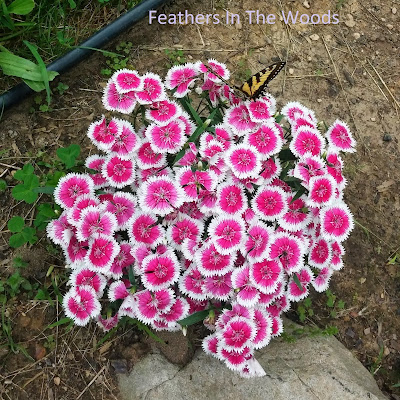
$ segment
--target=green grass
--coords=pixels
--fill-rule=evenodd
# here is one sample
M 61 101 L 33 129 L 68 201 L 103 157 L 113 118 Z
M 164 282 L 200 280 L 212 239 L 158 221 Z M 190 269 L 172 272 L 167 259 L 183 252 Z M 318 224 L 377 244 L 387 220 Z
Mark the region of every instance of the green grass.
M 112 21 L 124 12 L 140 2 L 139 0 L 38 0 L 31 12 L 26 15 L 11 15 L 15 26 L 12 30 L 0 22 L 0 43 L 9 51 L 21 57 L 35 61 L 29 49 L 22 44 L 24 39 L 37 46 L 38 52 L 43 60 L 47 64 L 64 54 L 72 48 L 78 45 L 95 32 Z M 5 90 L 14 83 L 11 78 L 4 82 L 8 87 L 0 87 Z

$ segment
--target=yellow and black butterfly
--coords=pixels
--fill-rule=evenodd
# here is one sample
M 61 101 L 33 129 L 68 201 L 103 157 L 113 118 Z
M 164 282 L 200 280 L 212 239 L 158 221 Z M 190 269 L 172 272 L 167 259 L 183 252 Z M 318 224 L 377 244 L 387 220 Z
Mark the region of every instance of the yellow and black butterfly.
M 251 100 L 255 100 L 263 95 L 268 85 L 279 73 L 284 67 L 286 63 L 284 62 L 277 62 L 265 68 L 252 76 L 245 82 L 240 86 L 233 86 Z M 217 74 L 208 66 L 207 67 L 209 70 L 226 84 L 229 86 L 231 85 L 225 80 Z
M 255 100 L 259 97 L 264 93 L 266 89 L 268 84 L 273 80 L 284 67 L 286 63 L 284 62 L 277 62 L 260 71 L 249 78 L 242 86 L 237 88 L 248 96 L 251 100 Z

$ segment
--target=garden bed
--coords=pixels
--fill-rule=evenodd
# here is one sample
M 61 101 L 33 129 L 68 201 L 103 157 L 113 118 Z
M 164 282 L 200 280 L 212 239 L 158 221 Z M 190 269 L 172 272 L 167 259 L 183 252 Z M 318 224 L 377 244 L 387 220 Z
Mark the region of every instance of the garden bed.
M 114 51 L 121 42 L 129 43 L 128 65 L 143 73 L 150 70 L 164 76 L 168 65 L 174 62 L 213 58 L 225 62 L 239 81 L 250 71 L 255 72 L 278 57 L 288 62 L 286 72 L 269 86 L 280 106 L 295 99 L 312 108 L 330 124 L 336 116 L 348 122 L 358 141 L 357 154 L 345 156 L 345 175 L 349 182 L 344 195 L 358 224 L 346 244 L 345 268 L 334 276 L 331 285 L 331 295 L 314 296 L 299 310 L 291 310 L 290 317 L 316 324 L 321 330 L 331 325 L 338 328 L 337 336 L 374 375 L 383 392 L 398 394 L 393 386 L 400 381 L 399 353 L 400 349 L 399 260 L 397 255 L 400 239 L 397 222 L 400 216 L 399 181 L 398 110 L 389 92 L 398 98 L 400 77 L 395 72 L 399 66 L 399 59 L 388 57 L 398 51 L 399 27 L 395 25 L 394 2 L 374 7 L 368 3 L 315 1 L 309 10 L 299 3 L 290 3 L 302 13 L 322 13 L 341 4 L 339 25 L 292 25 L 250 26 L 244 23 L 240 26 L 171 26 L 149 25 L 145 19 L 109 48 Z M 63 325 L 45 329 L 49 325 L 64 317 L 60 308 L 46 300 L 33 302 L 30 290 L 21 289 L 21 293 L 7 306 L 15 343 L 21 344 L 34 359 L 33 363 L 22 354 L 4 353 L 0 374 L 4 379 L 1 390 L 4 398 L 47 398 L 52 392 L 53 398 L 75 399 L 83 392 L 81 398 L 118 398 L 112 375 L 113 369 L 124 370 L 148 349 L 136 327 L 98 344 L 104 335 L 97 327 L 68 329 Z M 46 171 L 46 164 L 54 164 L 57 148 L 76 143 L 82 147 L 81 160 L 94 149 L 85 135 L 89 124 L 103 113 L 101 94 L 107 78 L 100 70 L 109 68 L 103 55 L 95 54 L 92 58 L 60 79 L 68 88 L 63 94 L 55 93 L 50 111 L 40 113 L 39 108 L 45 98 L 30 98 L 3 115 L 0 137 L 1 142 L 0 173 L 10 187 L 17 183 L 11 176 L 29 159 L 38 170 Z M 29 249 L 11 251 L 8 247 L 7 221 L 14 215 L 24 215 L 29 225 L 32 218 L 30 208 L 14 200 L 8 189 L 0 194 L 2 239 L 2 280 L 7 280 L 15 271 L 15 256 L 28 263 L 25 268 L 20 266 L 21 274 L 36 288 L 47 287 L 54 301 L 52 277 L 64 291 L 65 272 L 62 257 L 58 254 L 50 254 L 45 237 Z M 238 13 L 257 8 L 256 3 L 249 0 L 242 3 L 231 1 L 214 2 L 216 7 Z M 167 8 L 166 12 L 177 12 L 190 6 L 178 1 Z M 200 2 L 190 11 L 202 13 L 210 12 L 208 3 Z M 348 13 L 354 17 L 355 25 L 349 22 Z M 51 265 L 54 271 L 45 277 Z M 278 3 L 272 10 L 281 9 Z

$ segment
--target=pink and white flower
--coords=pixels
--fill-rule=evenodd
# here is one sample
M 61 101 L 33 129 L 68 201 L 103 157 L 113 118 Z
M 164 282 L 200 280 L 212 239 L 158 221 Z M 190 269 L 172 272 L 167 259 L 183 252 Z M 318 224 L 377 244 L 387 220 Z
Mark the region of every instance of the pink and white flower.
M 194 259 L 196 263 L 196 266 L 203 276 L 207 277 L 212 276 L 220 275 L 224 275 L 233 270 L 234 266 L 234 263 L 236 259 L 236 255 L 230 254 L 222 254 L 218 251 L 213 243 L 210 241 L 203 245 L 195 254 Z
M 242 104 L 229 108 L 224 118 L 224 122 L 230 126 L 236 135 L 242 136 L 254 129 L 258 124 L 252 120 L 248 109 L 245 104 Z
M 74 269 L 69 278 L 69 284 L 73 287 L 80 289 L 83 287 L 88 287 L 94 290 L 97 297 L 101 297 L 107 282 L 105 277 L 101 274 L 84 267 L 80 268 Z
M 255 338 L 257 330 L 253 322 L 249 319 L 237 316 L 233 318 L 229 321 L 221 332 L 217 332 L 217 336 L 222 346 L 229 351 L 234 351 L 238 352 L 242 350 L 247 346 L 251 344 L 249 343 Z
M 215 75 L 203 64 L 199 64 L 200 71 L 206 74 L 206 79 L 209 79 L 216 82 L 220 82 L 219 76 L 225 80 L 228 80 L 230 76 L 230 73 L 226 65 L 214 59 L 209 59 L 208 62 L 208 66 L 212 71 L 216 73 Z
M 262 220 L 269 221 L 273 221 L 278 219 L 282 217 L 288 210 L 287 197 L 283 189 L 276 187 L 265 185 L 267 186 L 260 186 L 256 194 L 252 200 L 252 206 L 254 211 Z
M 172 212 L 181 206 L 184 202 L 185 198 L 183 190 L 175 181 L 168 177 L 164 177 L 152 177 L 142 184 L 141 190 L 139 196 L 139 204 L 141 209 L 148 212 L 151 212 L 157 215 L 164 216 Z
M 81 196 L 87 194 L 94 195 L 94 188 L 93 182 L 88 175 L 74 173 L 70 173 L 60 179 L 57 186 L 54 191 L 54 196 L 55 202 L 64 208 L 68 209 L 74 206 L 76 199 Z
M 239 268 L 235 268 L 231 275 L 232 283 L 232 287 L 234 288 L 236 295 L 236 300 L 239 304 L 244 306 L 250 308 L 254 307 L 257 303 L 259 299 L 260 294 L 256 287 L 253 284 L 249 277 L 250 271 L 249 273 L 250 268 L 248 264 Z
M 174 66 L 170 68 L 168 72 L 165 80 L 165 84 L 166 88 L 171 90 L 176 88 L 174 95 L 175 97 L 179 98 L 183 97 L 190 92 L 190 86 L 194 83 L 198 76 L 200 71 L 199 69 L 200 65 L 191 63 L 187 63 L 183 65 Z
M 125 229 L 128 222 L 134 213 L 136 208 L 136 198 L 132 194 L 125 192 L 120 191 L 113 194 L 109 201 L 107 201 L 105 210 L 116 216 L 117 224 L 119 229 Z
M 305 127 L 300 127 L 297 131 L 292 140 L 289 147 L 291 151 L 294 155 L 298 157 L 302 157 L 308 155 L 316 156 L 320 155 L 323 151 L 325 146 L 325 142 L 322 136 L 319 131 L 313 128 Z
M 73 287 L 64 295 L 63 302 L 63 307 L 66 315 L 73 320 L 76 325 L 80 326 L 84 326 L 88 323 L 91 318 L 95 318 L 100 314 L 101 306 L 97 298 L 94 290 L 88 287 L 82 287 L 78 289 Z
M 345 253 L 345 251 L 343 245 L 339 242 L 334 242 L 332 243 L 331 244 L 331 248 L 332 256 L 331 263 L 330 267 L 335 271 L 339 270 L 343 268 L 343 262 L 342 258 Z
M 271 112 L 271 107 L 270 103 L 262 99 L 257 99 L 259 100 L 252 101 L 248 104 L 248 108 L 252 121 L 257 122 L 264 122 L 268 120 L 273 116 L 273 112 Z
M 235 251 L 239 250 L 245 238 L 244 234 L 245 230 L 244 222 L 241 218 L 233 217 L 226 217 L 222 216 L 218 218 L 214 217 L 208 228 L 209 235 L 218 252 L 222 254 L 230 254 Z
M 272 329 L 272 318 L 264 311 L 260 309 L 254 309 L 253 322 L 256 329 L 256 334 L 251 343 L 254 349 L 260 349 L 265 346 L 269 343 L 271 339 Z
M 319 272 L 312 282 L 312 284 L 315 290 L 320 293 L 325 291 L 328 289 L 329 285 L 330 279 L 333 273 L 333 270 L 328 267 L 323 267 Z
M 269 244 L 273 233 L 272 229 L 265 224 L 257 220 L 257 221 L 250 226 L 247 231 L 247 239 L 245 243 L 245 253 L 249 260 L 253 262 L 260 261 L 266 257 L 269 251 Z
M 278 261 L 285 271 L 289 274 L 299 271 L 303 266 L 303 257 L 305 253 L 304 245 L 300 239 L 292 235 L 281 232 L 280 233 L 276 233 L 270 247 L 270 252 L 269 257 L 274 260 Z
M 355 149 L 356 143 L 355 139 L 353 137 L 347 124 L 337 119 L 328 130 L 326 134 L 330 147 L 335 151 L 340 151 L 352 153 L 356 151 Z
M 132 91 L 139 91 L 143 89 L 143 82 L 140 76 L 137 71 L 126 69 L 122 69 L 117 71 L 112 75 L 111 79 L 115 84 L 116 88 L 119 93 L 128 93 Z
M 202 301 L 207 298 L 207 294 L 205 286 L 205 278 L 198 269 L 194 267 L 190 267 L 184 272 L 179 281 L 179 288 L 180 292 L 186 295 L 193 300 L 197 300 Z
M 160 312 L 167 311 L 170 309 L 174 301 L 174 294 L 172 289 L 163 289 L 152 292 L 149 290 L 144 290 L 136 293 L 135 296 L 137 300 L 137 318 L 143 322 L 148 323 L 152 322 L 157 317 Z
M 262 293 L 267 294 L 271 294 L 275 292 L 278 287 L 278 284 L 283 282 L 283 271 L 281 265 L 275 260 L 271 260 L 265 259 L 260 262 L 257 262 L 250 264 L 249 276 L 251 281 L 256 288 Z
M 115 257 L 112 264 L 111 264 L 109 273 L 113 278 L 118 279 L 122 277 L 124 272 L 126 272 L 128 267 L 135 263 L 135 258 L 133 257 L 132 250 L 133 249 L 132 244 L 127 242 L 123 241 L 119 243 L 119 253 Z
M 299 231 L 305 228 L 309 222 L 311 218 L 311 216 L 308 212 L 304 198 L 299 198 L 293 201 L 294 196 L 289 196 L 287 199 L 288 207 L 288 211 L 283 215 L 279 221 L 279 225 L 284 229 L 288 231 L 294 232 Z
M 111 187 L 122 188 L 133 183 L 135 178 L 135 164 L 133 160 L 125 156 L 121 156 L 115 153 L 111 153 L 107 158 L 102 168 L 102 174 L 107 180 Z
M 164 100 L 159 102 L 153 103 L 150 108 L 146 112 L 146 118 L 151 121 L 161 126 L 169 124 L 173 120 L 178 118 L 181 114 L 182 110 L 178 104 L 167 100 Z
M 186 137 L 184 131 L 185 127 L 182 121 L 178 120 L 175 120 L 165 125 L 160 126 L 156 124 L 151 124 L 146 130 L 146 137 L 149 139 L 151 147 L 154 152 L 163 154 L 164 153 L 177 153 L 183 146 L 186 141 Z
M 200 237 L 203 231 L 203 224 L 199 221 L 196 220 L 189 217 L 184 217 L 177 220 L 173 225 L 168 228 L 167 233 L 167 237 L 169 238 L 169 242 L 176 248 L 180 250 L 182 243 L 186 239 L 197 241 Z
M 133 243 L 142 243 L 153 248 L 154 248 L 164 240 L 165 236 L 165 232 L 163 228 L 158 223 L 158 219 L 154 214 L 141 212 L 136 212 L 129 221 L 127 225 L 128 229 L 128 233 Z
M 102 167 L 106 159 L 106 157 L 105 156 L 101 156 L 96 154 L 88 157 L 85 162 L 85 166 L 97 172 L 95 173 L 90 173 L 89 177 L 93 180 L 94 188 L 95 189 L 97 189 L 102 188 L 108 185 L 107 179 L 102 175 L 101 170 L 102 172 Z
M 348 206 L 343 203 L 339 203 L 334 205 L 325 207 L 321 209 L 320 220 L 321 218 L 321 234 L 325 239 L 330 240 L 341 242 L 347 239 L 354 226 L 353 218 Z
M 260 158 L 259 153 L 255 147 L 248 145 L 239 144 L 231 146 L 229 150 L 226 152 L 225 161 L 228 165 L 232 171 L 235 176 L 240 179 L 251 178 L 257 178 L 261 170 L 261 162 Z
M 103 210 L 97 206 L 89 206 L 82 210 L 79 222 L 78 221 L 76 235 L 79 241 L 83 241 L 102 235 L 108 236 L 112 235 L 117 228 L 117 220 L 115 216 L 111 213 Z
M 141 77 L 143 84 L 143 89 L 136 92 L 135 91 L 137 100 L 140 104 L 151 104 L 155 102 L 161 101 L 165 99 L 165 89 L 163 84 L 159 75 L 152 73 L 147 73 Z
M 201 190 L 213 191 L 217 183 L 216 175 L 211 171 L 192 171 L 190 167 L 183 167 L 178 169 L 176 173 L 176 177 L 177 181 L 182 187 L 187 197 L 194 200 L 198 200 L 198 195 Z
M 289 279 L 287 291 L 287 296 L 290 301 L 295 301 L 295 302 L 299 301 L 303 299 L 308 295 L 309 291 L 308 287 L 310 282 L 313 280 L 313 275 L 310 268 L 305 267 L 296 274 L 298 281 L 296 282 L 293 277 Z
M 106 275 L 109 274 L 109 270 L 115 258 L 119 252 L 119 246 L 115 239 L 111 237 L 102 235 L 99 235 L 89 242 L 89 248 L 85 258 L 85 263 L 96 271 L 102 272 Z
M 218 300 L 225 301 L 229 299 L 233 294 L 233 290 L 231 280 L 231 272 L 224 275 L 219 275 L 207 277 L 205 278 L 204 287 L 209 298 L 214 298 Z
M 316 240 L 311 248 L 309 252 L 308 261 L 309 265 L 318 269 L 322 269 L 330 264 L 332 258 L 332 254 L 330 245 L 325 239 L 319 238 L 321 239 Z
M 126 298 L 129 294 L 129 292 L 124 282 L 119 280 L 117 280 L 110 284 L 108 292 L 108 299 L 112 302 L 116 301 L 117 300 L 122 300 Z
M 134 152 L 140 147 L 141 143 L 141 139 L 137 135 L 134 130 L 133 126 L 127 121 L 119 120 L 119 126 L 121 127 L 121 131 L 119 135 L 115 137 L 113 144 L 110 150 L 115 153 L 122 156 L 126 156 L 130 155 Z
M 140 169 L 159 168 L 165 166 L 166 162 L 166 158 L 165 154 L 158 153 L 153 150 L 149 141 L 143 141 L 142 145 L 139 148 L 137 152 L 137 156 L 136 160 L 137 164 Z
M 247 206 L 247 199 L 245 195 L 244 190 L 240 187 L 230 182 L 226 182 L 219 185 L 217 193 L 217 199 L 216 210 L 224 214 L 231 215 L 241 215 Z
M 102 98 L 102 102 L 105 109 L 111 111 L 116 111 L 124 114 L 128 114 L 132 113 L 137 103 L 136 95 L 136 91 L 131 91 L 124 93 L 119 92 L 115 83 L 111 79 L 104 90 L 104 93 Z
M 245 142 L 249 145 L 255 147 L 260 154 L 263 159 L 268 159 L 272 155 L 279 153 L 282 147 L 283 142 L 280 136 L 280 133 L 273 122 L 268 123 L 264 123 L 259 129 L 254 132 L 249 133 L 245 138 Z
M 334 178 L 329 175 L 323 175 L 310 178 L 309 183 L 309 192 L 307 202 L 310 206 L 315 207 L 322 207 L 330 204 L 334 201 L 335 197 L 336 182 L 335 182 Z
M 180 265 L 175 253 L 171 251 L 168 251 L 162 255 L 156 254 L 152 254 L 148 256 L 143 260 L 142 267 L 143 272 L 141 276 L 143 285 L 150 290 L 157 290 L 167 288 L 179 279 Z

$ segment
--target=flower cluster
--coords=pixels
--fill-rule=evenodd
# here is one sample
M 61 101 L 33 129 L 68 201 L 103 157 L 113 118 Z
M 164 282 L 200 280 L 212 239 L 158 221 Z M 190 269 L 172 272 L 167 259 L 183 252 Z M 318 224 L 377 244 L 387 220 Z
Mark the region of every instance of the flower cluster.
M 47 231 L 50 238 L 63 248 L 70 273 L 70 289 L 63 301 L 65 312 L 78 325 L 85 325 L 93 318 L 106 330 L 113 328 L 123 316 L 134 318 L 157 330 L 179 330 L 196 312 L 203 312 L 205 324 L 212 333 L 203 340 L 203 350 L 245 376 L 259 376 L 265 373 L 253 354 L 282 332 L 282 314 L 290 308 L 291 303 L 304 299 L 312 288 L 319 292 L 326 290 L 333 272 L 342 268 L 343 244 L 353 227 L 352 213 L 342 199 L 345 182 L 341 152 L 354 152 L 355 142 L 347 125 L 337 119 L 324 134 L 313 112 L 297 102 L 287 103 L 278 114 L 275 99 L 267 94 L 254 101 L 244 101 L 222 81 L 230 77 L 226 65 L 210 59 L 206 65 L 200 62 L 171 67 L 164 82 L 157 74 L 139 75 L 136 71 L 122 70 L 115 73 L 106 86 L 103 98 L 104 107 L 110 111 L 134 115 L 124 119 L 103 117 L 89 126 L 88 137 L 102 153 L 89 156 L 85 164 L 89 172 L 85 174 L 69 174 L 61 178 L 54 193 L 55 200 L 64 210 L 60 217 L 49 224 Z M 141 110 L 143 128 L 135 129 L 135 122 Z M 208 114 L 197 112 L 205 102 Z

